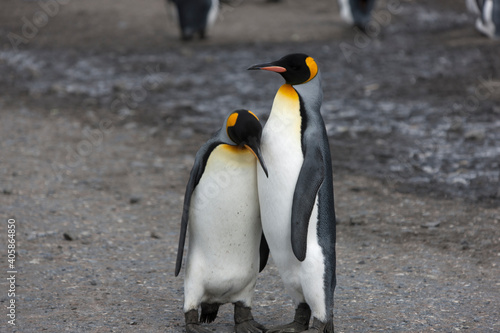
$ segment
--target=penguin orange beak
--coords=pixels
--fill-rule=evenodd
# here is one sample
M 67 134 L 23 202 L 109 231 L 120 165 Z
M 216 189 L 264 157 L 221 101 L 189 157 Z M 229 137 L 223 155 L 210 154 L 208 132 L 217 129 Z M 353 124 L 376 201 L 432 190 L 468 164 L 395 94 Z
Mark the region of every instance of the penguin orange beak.
M 256 142 L 254 143 L 245 144 L 244 146 L 252 152 L 259 162 L 263 170 L 266 175 L 267 178 L 268 176 L 268 171 L 263 158 L 260 150 L 259 143 Z
M 283 66 L 278 66 L 272 63 L 265 63 L 267 64 L 262 64 L 254 65 L 246 69 L 249 70 L 265 70 L 280 73 L 286 72 L 286 68 L 282 67 Z

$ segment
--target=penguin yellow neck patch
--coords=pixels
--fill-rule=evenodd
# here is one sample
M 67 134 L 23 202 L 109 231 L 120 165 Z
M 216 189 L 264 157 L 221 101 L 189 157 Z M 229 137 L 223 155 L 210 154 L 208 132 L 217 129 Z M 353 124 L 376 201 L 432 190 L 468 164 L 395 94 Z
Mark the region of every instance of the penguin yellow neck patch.
M 274 131 L 283 133 L 283 131 L 290 131 L 293 133 L 297 133 L 300 135 L 301 118 L 300 111 L 300 99 L 299 95 L 293 86 L 289 84 L 285 84 L 280 87 L 275 97 L 272 108 L 266 127 L 272 128 L 271 124 L 276 127 Z
M 253 151 L 245 146 L 239 147 L 241 146 L 236 146 L 227 144 L 223 144 L 219 146 L 220 150 L 220 152 L 230 160 L 234 160 L 234 158 L 237 158 L 245 160 L 251 160 L 253 159 L 255 155 Z
M 308 67 L 310 71 L 310 76 L 308 80 L 304 82 L 304 83 L 308 82 L 316 76 L 318 72 L 318 67 L 315 61 L 312 57 L 307 57 L 306 60 L 306 64 Z
M 240 153 L 245 151 L 245 148 L 244 148 L 237 146 L 226 144 L 222 144 L 221 147 L 229 152 L 236 153 Z
M 298 99 L 298 95 L 295 89 L 289 84 L 283 84 L 279 89 L 277 94 L 290 98 L 294 99 Z

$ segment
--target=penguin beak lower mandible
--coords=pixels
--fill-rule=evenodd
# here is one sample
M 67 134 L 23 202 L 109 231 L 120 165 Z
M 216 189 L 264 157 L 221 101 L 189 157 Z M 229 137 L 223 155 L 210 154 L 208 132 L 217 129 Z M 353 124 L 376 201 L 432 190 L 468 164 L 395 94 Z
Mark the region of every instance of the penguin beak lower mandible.
M 265 70 L 280 73 L 286 72 L 287 71 L 286 68 L 282 67 L 283 66 L 278 66 L 272 63 L 265 63 L 267 64 L 262 64 L 254 65 L 246 69 L 249 70 Z
M 260 149 L 258 145 L 250 144 L 245 144 L 244 146 L 252 152 L 259 162 L 267 178 L 268 178 L 268 171 L 261 153 Z

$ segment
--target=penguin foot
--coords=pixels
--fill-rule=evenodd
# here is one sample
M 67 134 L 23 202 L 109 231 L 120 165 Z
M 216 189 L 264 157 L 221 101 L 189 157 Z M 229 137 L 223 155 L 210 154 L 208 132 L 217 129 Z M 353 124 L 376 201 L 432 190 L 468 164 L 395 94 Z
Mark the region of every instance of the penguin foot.
M 288 333 L 303 332 L 308 329 L 311 313 L 310 307 L 305 303 L 300 303 L 295 312 L 294 322 L 273 328 L 268 330 L 267 333 Z
M 199 325 L 198 316 L 198 312 L 196 308 L 185 313 L 186 331 L 188 333 L 211 333 L 211 331 L 207 329 L 203 328 Z
M 304 333 L 334 333 L 334 329 L 333 320 L 330 320 L 325 323 L 314 317 L 312 327 L 308 330 L 304 331 Z
M 251 308 L 245 306 L 240 302 L 236 302 L 234 305 L 234 310 L 235 332 L 238 333 L 262 333 L 267 331 L 265 327 L 254 320 L 251 312 Z
M 235 332 L 238 333 L 263 333 L 267 332 L 266 328 L 265 327 L 254 320 L 252 320 L 237 324 L 235 326 Z
M 189 324 L 187 325 L 186 326 L 186 333 L 213 333 L 212 331 L 202 327 L 198 324 Z

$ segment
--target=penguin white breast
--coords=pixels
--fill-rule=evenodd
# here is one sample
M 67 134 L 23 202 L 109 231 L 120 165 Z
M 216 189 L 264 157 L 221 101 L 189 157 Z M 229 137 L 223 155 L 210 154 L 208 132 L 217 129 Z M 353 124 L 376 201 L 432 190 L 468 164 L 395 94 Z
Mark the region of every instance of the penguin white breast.
M 186 270 L 186 283 L 190 282 L 202 284 L 207 295 L 212 295 L 211 301 L 230 302 L 232 295 L 251 285 L 253 289 L 259 266 L 259 246 L 262 231 L 260 221 L 256 176 L 256 159 L 250 151 L 227 145 L 218 145 L 211 154 L 208 160 L 203 174 L 192 195 L 189 224 L 189 245 Z M 219 298 L 223 293 L 225 298 Z
M 270 116 L 264 128 L 261 143 L 261 150 L 269 172 L 269 178 L 258 168 L 259 197 L 261 208 L 262 225 L 274 260 L 280 270 L 290 268 L 299 262 L 294 258 L 291 246 L 291 215 L 293 196 L 298 177 L 303 161 L 303 155 L 301 145 L 301 128 L 300 105 L 298 94 L 292 86 L 285 84 L 279 90 L 275 98 Z

